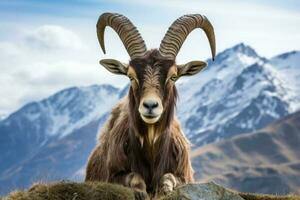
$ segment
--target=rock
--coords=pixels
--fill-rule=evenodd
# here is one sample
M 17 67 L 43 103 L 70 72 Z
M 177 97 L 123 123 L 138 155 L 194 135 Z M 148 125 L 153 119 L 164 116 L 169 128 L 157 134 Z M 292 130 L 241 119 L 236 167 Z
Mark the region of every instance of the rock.
M 162 198 L 164 200 L 182 199 L 183 200 L 245 200 L 237 194 L 230 191 L 212 182 L 208 182 L 210 183 L 199 183 L 189 184 L 182 186 L 178 187 L 174 192 L 167 196 Z

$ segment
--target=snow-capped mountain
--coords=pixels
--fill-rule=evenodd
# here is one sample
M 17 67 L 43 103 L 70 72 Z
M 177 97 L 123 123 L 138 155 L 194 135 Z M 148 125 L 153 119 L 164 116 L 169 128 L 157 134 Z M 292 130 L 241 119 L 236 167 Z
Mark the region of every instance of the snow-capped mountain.
M 212 63 L 207 70 L 179 85 L 179 90 L 180 100 L 178 108 L 178 115 L 186 133 L 195 146 L 199 146 L 246 132 L 252 131 L 263 127 L 267 124 L 288 114 L 295 111 L 299 108 L 299 99 L 297 99 L 297 92 L 287 84 L 282 78 L 280 71 L 275 67 L 265 58 L 258 56 L 256 52 L 251 48 L 243 44 L 240 44 L 219 54 L 216 58 L 216 62 Z
M 80 151 L 76 152 L 71 151 L 78 147 L 73 147 L 74 143 L 82 148 L 86 139 L 88 144 L 95 145 L 95 137 L 100 121 L 119 98 L 120 90 L 109 85 L 94 86 L 77 88 L 77 87 L 67 89 L 57 93 L 42 101 L 30 103 L 0 122 L 0 150 L 1 154 L 0 159 L 0 193 L 15 185 L 25 185 L 39 178 L 45 179 L 45 173 L 52 168 L 51 162 L 63 162 L 68 160 L 63 156 L 69 156 L 73 153 L 77 156 Z M 72 142 L 72 138 L 77 137 L 76 132 L 84 127 L 91 127 L 91 123 L 93 125 L 92 136 L 88 136 L 89 130 L 80 131 L 81 133 L 88 132 L 86 135 L 82 135 Z M 52 149 L 59 146 L 62 154 L 56 158 Z M 58 170 L 57 174 L 53 173 L 53 177 L 57 176 L 70 175 L 62 170 Z M 31 165 L 33 160 L 38 158 L 39 165 L 36 168 Z M 27 174 L 31 169 L 35 171 L 31 174 Z M 51 158 L 50 161 L 41 161 L 47 158 Z M 83 165 L 85 159 L 78 165 Z M 90 151 L 92 146 L 86 148 Z M 53 168 L 58 167 L 55 164 Z M 76 170 L 79 167 L 74 166 Z M 82 149 L 83 152 L 87 149 Z
M 300 52 L 293 52 L 277 56 L 269 60 L 260 56 L 250 47 L 241 43 L 218 54 L 215 61 L 208 60 L 209 65 L 206 70 L 193 77 L 183 78 L 177 84 L 179 92 L 179 101 L 177 105 L 177 115 L 185 132 L 195 147 L 233 137 L 233 136 L 262 128 L 271 122 L 295 111 L 300 108 L 299 91 L 300 82 L 297 78 L 300 72 L 297 68 Z M 37 180 L 55 180 L 65 178 L 82 179 L 82 173 L 89 154 L 95 145 L 98 130 L 103 124 L 112 107 L 128 90 L 128 86 L 122 89 L 115 88 L 109 85 L 95 85 L 90 87 L 72 88 L 61 91 L 42 101 L 28 104 L 0 122 L 0 194 L 5 193 L 17 187 L 25 187 Z M 294 70 L 293 74 L 287 70 Z
M 285 86 L 289 88 L 294 91 L 300 97 L 300 69 L 299 64 L 300 66 L 300 51 L 292 51 L 282 54 L 281 54 L 270 59 L 270 62 L 278 71 L 281 79 L 285 82 Z

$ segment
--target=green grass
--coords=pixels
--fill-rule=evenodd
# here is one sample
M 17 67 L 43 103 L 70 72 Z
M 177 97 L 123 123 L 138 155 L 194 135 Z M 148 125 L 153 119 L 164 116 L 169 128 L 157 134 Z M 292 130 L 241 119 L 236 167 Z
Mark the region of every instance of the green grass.
M 0 196 L 0 200 L 130 200 L 134 200 L 134 195 L 131 189 L 124 187 L 120 185 L 105 183 L 97 182 L 77 183 L 71 182 L 65 182 L 61 182 L 46 184 L 39 183 L 35 184 L 29 189 L 25 191 L 15 191 L 9 194 L 9 196 L 3 199 Z M 265 195 L 255 194 L 239 193 L 240 196 L 246 200 L 300 200 L 300 197 L 291 195 L 287 196 L 281 196 Z M 174 191 L 174 192 L 166 196 L 160 198 L 159 200 L 186 200 L 178 191 Z
M 129 189 L 120 185 L 104 183 L 96 182 L 84 183 L 58 182 L 60 183 L 44 184 L 36 184 L 31 187 L 28 191 L 16 191 L 11 193 L 7 198 L 7 200 L 44 200 L 42 199 L 51 200 L 91 200 L 95 199 L 108 200 L 130 200 L 134 199 L 133 191 Z

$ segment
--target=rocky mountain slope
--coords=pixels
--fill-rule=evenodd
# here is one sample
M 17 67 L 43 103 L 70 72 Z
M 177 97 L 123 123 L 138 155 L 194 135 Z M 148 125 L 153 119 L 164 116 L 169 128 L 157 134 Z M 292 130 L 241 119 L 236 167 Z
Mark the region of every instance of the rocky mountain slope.
M 196 177 L 202 181 L 213 180 L 225 186 L 239 191 L 264 193 L 273 194 L 284 194 L 295 193 L 300 194 L 300 111 L 299 111 L 271 124 L 271 125 L 252 133 L 240 135 L 216 144 L 212 144 L 196 149 L 193 153 L 193 165 L 196 170 Z
M 251 131 L 261 128 L 271 122 L 297 110 L 300 106 L 298 96 L 299 93 L 286 82 L 278 68 L 272 65 L 270 61 L 262 57 L 258 56 L 256 52 L 248 46 L 240 44 L 217 55 L 216 62 L 212 63 L 203 73 L 198 76 L 194 77 L 179 85 L 180 102 L 178 108 L 178 114 L 186 133 L 195 146 L 199 146 Z M 300 52 L 297 58 L 300 62 Z
M 50 180 L 64 178 L 68 178 L 73 175 L 76 170 L 85 163 L 89 153 L 94 146 L 96 142 L 95 136 L 98 130 L 99 124 L 103 124 L 106 114 L 119 98 L 120 90 L 109 85 L 104 85 L 98 86 L 94 86 L 79 88 L 74 87 L 60 92 L 40 102 L 34 102 L 25 106 L 0 123 L 0 150 L 1 154 L 0 159 L 0 191 L 6 191 L 10 188 L 26 185 L 36 180 Z

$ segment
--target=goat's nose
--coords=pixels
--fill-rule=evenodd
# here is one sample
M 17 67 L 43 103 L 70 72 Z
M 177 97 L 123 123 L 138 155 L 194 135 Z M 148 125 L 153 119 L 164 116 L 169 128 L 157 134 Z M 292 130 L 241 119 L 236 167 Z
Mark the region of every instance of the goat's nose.
M 158 102 L 153 100 L 146 100 L 143 102 L 143 106 L 149 110 L 151 111 L 152 110 L 156 108 L 157 106 L 158 108 Z

